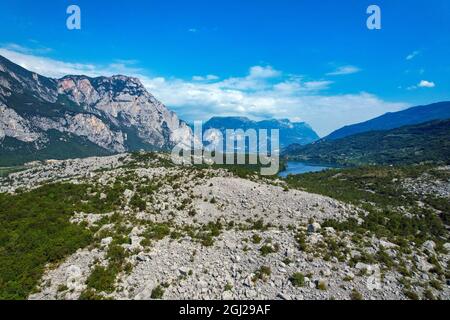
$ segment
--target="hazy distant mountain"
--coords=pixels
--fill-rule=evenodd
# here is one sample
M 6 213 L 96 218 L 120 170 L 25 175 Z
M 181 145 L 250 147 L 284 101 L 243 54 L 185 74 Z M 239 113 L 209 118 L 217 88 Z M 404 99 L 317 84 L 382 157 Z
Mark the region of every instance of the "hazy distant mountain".
M 335 140 L 322 140 L 306 146 L 292 145 L 284 151 L 288 159 L 316 163 L 346 165 L 385 164 L 391 165 L 406 164 L 413 164 L 425 162 L 442 163 L 450 164 L 450 120 L 428 122 L 417 125 L 407 126 L 386 131 L 374 131 L 358 134 Z
M 169 110 L 146 90 L 138 79 L 124 76 L 102 77 L 94 78 L 70 75 L 60 79 L 51 79 L 29 71 L 0 56 L 0 165 L 50 157 L 57 158 L 65 158 L 122 152 L 142 149 L 149 150 L 169 148 L 178 143 L 189 143 L 192 137 L 192 132 L 186 124 L 178 119 L 177 115 Z
M 399 112 L 389 113 L 365 122 L 344 127 L 332 133 L 325 138 L 327 140 L 334 140 L 360 133 L 372 131 L 388 130 L 404 126 L 418 124 L 430 121 L 450 119 L 450 102 L 442 102 L 438 103 L 410 108 Z
M 245 131 L 249 129 L 259 130 L 260 129 L 265 129 L 269 130 L 274 129 L 279 129 L 280 141 L 280 147 L 283 148 L 293 144 L 297 144 L 304 145 L 315 141 L 319 139 L 319 137 L 315 131 L 306 123 L 302 122 L 292 122 L 286 119 L 278 120 L 274 119 L 259 121 L 254 121 L 244 117 L 213 117 L 203 125 L 204 132 L 210 129 L 216 129 L 220 131 L 224 134 L 227 129 L 241 129 Z M 270 137 L 270 131 L 268 133 Z

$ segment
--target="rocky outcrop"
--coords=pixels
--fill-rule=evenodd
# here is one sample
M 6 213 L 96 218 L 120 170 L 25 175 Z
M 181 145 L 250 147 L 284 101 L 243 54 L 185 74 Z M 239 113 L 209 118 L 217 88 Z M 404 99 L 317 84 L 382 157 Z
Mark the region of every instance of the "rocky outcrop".
M 58 93 L 66 95 L 69 99 L 89 112 L 93 112 L 99 116 L 104 116 L 114 124 L 120 127 L 134 128 L 139 138 L 146 143 L 161 148 L 176 144 L 193 135 L 187 125 L 179 120 L 175 113 L 171 112 L 167 108 L 145 89 L 141 82 L 136 78 L 121 76 L 91 78 L 80 76 L 68 76 L 58 80 Z
M 32 130 L 31 125 L 28 121 L 19 115 L 12 109 L 8 108 L 0 103 L 0 141 L 7 136 L 12 137 L 24 142 L 32 142 L 36 140 L 40 137 L 40 134 Z
M 64 116 L 66 117 L 54 119 L 42 117 L 33 117 L 32 122 L 35 126 L 45 131 L 53 129 L 63 132 L 69 132 L 79 136 L 85 136 L 92 142 L 103 148 L 116 152 L 124 152 L 125 148 L 124 144 L 126 135 L 119 131 L 115 132 L 110 129 L 108 125 L 95 115 L 80 113 L 81 114 L 71 115 L 68 114 Z
M 140 150 L 167 149 L 180 143 L 189 147 L 193 135 L 191 129 L 163 104 L 147 91 L 138 79 L 119 75 L 117 76 L 92 78 L 84 76 L 67 76 L 61 79 L 50 79 L 28 71 L 0 56 L 0 140 L 9 137 L 26 143 L 39 142 L 34 145 L 42 145 L 51 140 L 47 138 L 49 130 L 56 130 L 62 133 L 67 133 L 86 138 L 97 146 L 112 152 L 119 152 Z

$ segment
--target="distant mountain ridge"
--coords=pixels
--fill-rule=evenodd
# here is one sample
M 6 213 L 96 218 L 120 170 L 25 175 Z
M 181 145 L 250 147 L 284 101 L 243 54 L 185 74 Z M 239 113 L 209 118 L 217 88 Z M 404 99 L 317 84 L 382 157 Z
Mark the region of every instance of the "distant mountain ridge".
M 91 77 L 75 75 L 69 75 L 59 79 L 51 79 L 29 71 L 0 56 L 0 160 L 14 155 L 16 146 L 19 158 L 29 160 L 39 159 L 49 155 L 59 158 L 65 158 L 140 150 L 152 150 L 167 149 L 179 143 L 189 145 L 193 136 L 191 129 L 172 112 L 147 91 L 138 79 L 120 75 L 109 77 Z M 65 148 L 64 154 L 56 147 L 62 139 L 75 148 Z M 10 163 L 15 163 L 11 157 Z
M 424 123 L 429 121 L 450 119 L 450 102 L 448 101 L 427 105 L 414 107 L 394 113 L 388 113 L 381 116 L 362 123 L 352 125 L 344 127 L 335 131 L 323 139 L 328 140 L 335 140 L 360 133 L 372 131 L 388 130 L 410 125 Z
M 227 129 L 232 129 L 234 130 L 241 129 L 245 131 L 251 129 L 257 130 L 264 129 L 270 130 L 273 129 L 278 129 L 280 136 L 280 147 L 283 148 L 293 144 L 299 144 L 304 145 L 316 141 L 320 138 L 315 131 L 311 127 L 311 126 L 304 122 L 292 122 L 287 119 L 273 119 L 258 121 L 254 121 L 244 117 L 214 117 L 204 123 L 203 128 L 204 132 L 211 129 L 218 129 L 223 135 Z M 270 132 L 268 132 L 268 133 L 270 137 Z
M 358 134 L 335 140 L 322 140 L 306 146 L 292 145 L 286 149 L 284 154 L 288 159 L 313 163 L 349 166 L 364 165 L 396 165 L 425 163 L 429 162 L 450 164 L 450 119 L 449 120 L 435 121 L 383 131 L 372 131 Z

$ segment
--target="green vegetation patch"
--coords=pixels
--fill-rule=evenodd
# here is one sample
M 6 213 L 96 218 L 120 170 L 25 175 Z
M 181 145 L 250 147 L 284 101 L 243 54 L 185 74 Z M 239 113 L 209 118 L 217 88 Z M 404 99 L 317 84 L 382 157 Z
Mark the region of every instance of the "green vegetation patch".
M 159 285 L 153 289 L 151 295 L 151 299 L 155 299 L 156 300 L 158 299 L 162 299 L 165 291 L 161 285 Z
M 301 287 L 305 286 L 305 276 L 301 273 L 297 272 L 292 275 L 289 280 L 295 287 Z
M 126 269 L 127 265 L 125 263 L 126 259 L 128 255 L 125 250 L 120 244 L 113 242 L 110 247 L 106 257 L 110 263 L 106 267 L 100 266 L 96 266 L 88 278 L 86 283 L 87 285 L 87 291 L 94 289 L 98 292 L 103 292 L 110 293 L 115 290 L 115 285 L 116 279 L 118 274 Z
M 0 178 L 2 177 L 6 177 L 10 174 L 16 172 L 22 171 L 26 169 L 26 167 L 22 166 L 17 166 L 15 167 L 0 167 Z
M 57 263 L 67 256 L 74 253 L 78 249 L 86 246 L 91 243 L 91 232 L 79 225 L 73 224 L 69 221 L 75 211 L 81 212 L 90 209 L 98 212 L 102 210 L 102 205 L 94 205 L 89 202 L 90 196 L 86 196 L 87 185 L 58 184 L 50 184 L 28 192 L 16 195 L 0 194 L 0 299 L 26 299 L 36 286 L 43 274 L 45 266 L 49 263 Z
M 287 156 L 292 160 L 314 163 L 331 164 L 345 166 L 370 165 L 374 164 L 387 165 L 401 165 L 423 163 L 436 163 L 449 164 L 450 158 L 450 120 L 435 121 L 411 126 L 407 126 L 386 131 L 374 131 L 358 134 L 335 140 L 322 140 L 316 143 L 305 146 L 291 146 L 287 152 Z
M 286 180 L 290 187 L 328 196 L 357 206 L 365 210 L 368 214 L 367 216 L 361 215 L 362 223 L 358 223 L 357 219 L 352 218 L 342 222 L 331 220 L 324 222 L 322 227 L 332 227 L 340 231 L 350 231 L 362 233 L 369 231 L 380 237 L 385 237 L 401 246 L 407 240 L 420 244 L 427 240 L 433 240 L 441 244 L 448 236 L 444 223 L 448 217 L 445 213 L 438 215 L 435 210 L 446 210 L 449 203 L 426 195 L 415 195 L 402 188 L 400 181 L 406 178 L 417 178 L 426 173 L 441 179 L 443 174 L 435 170 L 433 166 L 422 165 L 418 166 L 384 167 L 378 166 L 326 171 L 293 176 L 289 176 Z M 429 205 L 424 207 L 417 204 L 419 200 Z

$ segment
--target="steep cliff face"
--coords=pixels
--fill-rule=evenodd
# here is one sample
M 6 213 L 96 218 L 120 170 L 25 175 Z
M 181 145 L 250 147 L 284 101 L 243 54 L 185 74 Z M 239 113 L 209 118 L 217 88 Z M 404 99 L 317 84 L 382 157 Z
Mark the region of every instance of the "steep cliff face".
M 12 109 L 8 108 L 4 105 L 0 103 L 0 140 L 8 136 L 19 140 L 25 142 L 32 142 L 36 140 L 40 137 L 40 134 L 32 131 L 30 128 L 30 122 L 20 116 Z
M 90 78 L 85 76 L 66 76 L 61 79 L 50 79 L 31 72 L 0 56 L 0 139 L 4 140 L 6 136 L 26 143 L 33 143 L 38 148 L 51 148 L 48 132 L 52 130 L 85 138 L 98 147 L 113 152 L 123 152 L 143 149 L 148 150 L 169 148 L 179 143 L 189 145 L 192 138 L 192 130 L 152 95 L 145 88 L 138 79 L 124 76 Z

